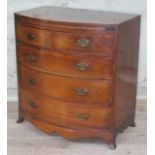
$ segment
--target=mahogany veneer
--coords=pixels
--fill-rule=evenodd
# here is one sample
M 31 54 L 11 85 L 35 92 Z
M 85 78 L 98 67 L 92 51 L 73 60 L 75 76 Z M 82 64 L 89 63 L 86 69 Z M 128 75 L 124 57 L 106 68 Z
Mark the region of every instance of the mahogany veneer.
M 74 138 L 95 137 L 102 138 L 113 149 L 116 147 L 115 140 L 117 133 L 121 131 L 128 126 L 135 126 L 135 109 L 136 99 L 137 77 L 139 41 L 140 25 L 140 16 L 138 15 L 97 11 L 83 10 L 63 8 L 51 7 L 46 6 L 15 13 L 16 41 L 19 91 L 19 116 L 18 123 L 22 122 L 25 118 L 32 122 L 37 127 L 47 133 L 57 132 L 64 137 L 70 139 Z

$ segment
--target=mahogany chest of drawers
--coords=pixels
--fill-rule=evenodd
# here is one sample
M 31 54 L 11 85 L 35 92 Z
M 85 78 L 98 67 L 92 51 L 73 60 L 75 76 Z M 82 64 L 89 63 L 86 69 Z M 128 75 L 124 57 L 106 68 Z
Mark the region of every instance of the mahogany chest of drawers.
M 116 147 L 115 140 L 117 134 L 128 126 L 135 126 L 135 114 L 136 92 L 137 75 L 139 42 L 140 24 L 140 16 L 136 15 L 128 14 L 83 10 L 51 7 L 47 6 L 28 10 L 15 13 L 16 42 L 18 74 L 19 96 L 19 116 L 18 123 L 22 122 L 25 118 L 30 121 L 41 130 L 48 133 L 56 132 L 64 137 L 70 139 L 75 138 L 96 137 L 101 138 L 113 149 Z

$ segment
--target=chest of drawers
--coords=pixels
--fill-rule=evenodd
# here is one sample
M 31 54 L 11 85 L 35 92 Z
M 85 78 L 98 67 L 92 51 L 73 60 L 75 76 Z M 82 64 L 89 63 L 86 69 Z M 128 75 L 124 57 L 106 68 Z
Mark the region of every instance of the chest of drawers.
M 117 134 L 128 126 L 135 126 L 135 114 L 136 92 L 138 57 L 140 22 L 140 16 L 136 15 L 128 14 L 83 10 L 51 7 L 41 7 L 15 13 L 16 42 L 19 92 L 19 117 L 17 121 L 19 123 L 26 119 L 45 132 L 49 133 L 56 132 L 62 136 L 70 139 L 75 138 L 96 137 L 101 138 L 113 149 L 116 147 L 115 140 Z

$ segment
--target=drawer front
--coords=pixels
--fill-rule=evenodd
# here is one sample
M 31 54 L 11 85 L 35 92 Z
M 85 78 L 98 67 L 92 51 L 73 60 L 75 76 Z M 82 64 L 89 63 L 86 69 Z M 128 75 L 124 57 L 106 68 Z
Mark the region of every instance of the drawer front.
M 23 67 L 20 67 L 19 72 L 20 83 L 20 87 L 25 88 L 30 90 L 42 92 L 43 94 L 57 98 L 78 102 L 83 102 L 81 103 L 90 102 L 99 103 L 103 104 L 111 101 L 111 89 L 112 89 L 111 85 L 112 85 L 111 81 L 105 80 L 107 81 L 101 80 L 86 80 L 80 79 L 66 78 L 58 76 L 54 76 L 50 74 L 47 74 Z
M 54 32 L 53 35 L 54 35 L 53 40 L 53 45 L 55 49 L 57 49 L 64 50 L 68 52 L 80 52 L 88 54 L 97 54 L 105 56 L 112 56 L 114 44 L 114 34 L 112 33 L 102 33 L 101 31 L 101 34 L 77 33 L 70 33 Z
M 19 41 L 26 43 L 30 45 L 38 46 L 40 47 L 51 48 L 52 46 L 52 35 L 51 31 L 44 30 L 28 27 L 18 24 L 16 26 L 16 39 Z
M 28 92 L 25 90 L 21 90 L 21 109 L 31 115 L 32 118 L 34 118 L 42 120 L 53 124 L 60 125 L 65 127 L 69 127 L 74 128 L 72 127 L 79 128 L 105 128 L 109 129 L 111 127 L 112 115 L 112 108 L 110 107 L 106 107 L 96 106 L 96 107 L 88 105 L 79 105 L 76 103 L 69 102 L 65 102 L 60 100 L 52 99 L 54 98 L 47 97 L 41 94 L 39 94 L 32 92 Z
M 18 55 L 18 62 L 23 65 L 30 67 L 50 73 L 66 76 L 73 77 L 77 77 L 93 79 L 111 79 L 112 77 L 112 61 L 100 56 L 82 56 L 78 54 L 73 54 L 75 55 L 69 54 L 65 54 L 58 52 L 54 52 L 46 50 L 40 50 L 31 47 L 18 45 L 17 47 L 18 51 L 17 53 Z
M 99 35 L 100 31 L 92 34 L 88 33 L 83 33 L 77 32 L 73 33 L 67 32 L 58 32 L 39 29 L 38 29 L 17 24 L 16 27 L 16 36 L 17 40 L 28 44 L 44 48 L 52 49 L 56 49 L 57 50 L 71 53 L 72 52 L 84 53 L 88 55 L 92 54 L 112 57 L 113 53 L 114 43 L 114 33 L 111 33 L 103 32 Z

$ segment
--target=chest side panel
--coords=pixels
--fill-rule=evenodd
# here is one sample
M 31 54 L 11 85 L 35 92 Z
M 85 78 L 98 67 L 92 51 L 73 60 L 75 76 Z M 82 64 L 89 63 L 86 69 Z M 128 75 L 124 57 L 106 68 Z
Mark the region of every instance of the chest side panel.
M 116 123 L 116 127 L 119 127 L 123 125 L 129 119 L 134 119 L 135 111 L 136 98 L 137 82 L 138 59 L 139 47 L 139 42 L 140 22 L 140 17 L 138 17 L 121 24 L 118 28 L 118 40 L 116 62 L 116 69 L 115 98 L 115 105 Z

